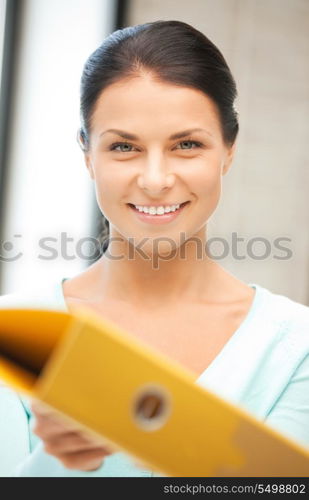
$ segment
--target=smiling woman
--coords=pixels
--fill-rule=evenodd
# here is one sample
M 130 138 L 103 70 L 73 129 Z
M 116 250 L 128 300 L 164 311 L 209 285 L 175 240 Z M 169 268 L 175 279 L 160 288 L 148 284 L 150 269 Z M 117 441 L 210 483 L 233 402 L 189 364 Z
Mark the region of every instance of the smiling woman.
M 144 341 L 194 373 L 200 383 L 245 408 L 267 423 L 305 445 L 309 445 L 309 368 L 308 364 L 309 326 L 308 308 L 256 285 L 244 283 L 217 264 L 207 253 L 207 224 L 220 200 L 222 178 L 231 166 L 236 146 L 238 119 L 234 104 L 237 93 L 234 79 L 222 54 L 206 36 L 188 24 L 177 21 L 156 21 L 119 30 L 111 34 L 86 61 L 81 82 L 81 125 L 78 138 L 89 174 L 94 183 L 99 208 L 109 224 L 108 247 L 96 262 L 80 274 L 65 281 L 60 293 L 66 309 L 86 306 L 117 323 L 130 334 Z M 41 442 L 19 467 L 18 475 L 70 475 L 69 469 L 99 476 L 116 475 L 155 475 L 152 471 L 128 464 L 123 454 L 113 453 L 100 443 L 66 426 L 58 417 L 36 404 L 31 407 L 36 420 L 34 432 Z

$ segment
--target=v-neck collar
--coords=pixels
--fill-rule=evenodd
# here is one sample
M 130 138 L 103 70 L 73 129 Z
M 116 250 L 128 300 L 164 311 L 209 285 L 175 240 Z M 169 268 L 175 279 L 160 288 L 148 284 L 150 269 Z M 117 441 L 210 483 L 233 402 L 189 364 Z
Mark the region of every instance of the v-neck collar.
M 211 375 L 221 363 L 222 359 L 226 357 L 232 355 L 234 348 L 243 334 L 245 334 L 248 328 L 253 321 L 256 316 L 257 310 L 260 306 L 262 302 L 264 288 L 258 285 L 253 283 L 254 284 L 248 284 L 251 288 L 255 289 L 255 294 L 249 310 L 246 316 L 240 325 L 237 329 L 222 348 L 219 353 L 201 374 L 197 377 L 196 382 L 201 383 Z M 60 290 L 59 297 L 62 306 L 64 310 L 68 311 L 63 291 L 63 282 L 68 278 L 63 278 L 59 285 L 60 285 Z
M 223 347 L 219 353 L 201 374 L 196 378 L 196 383 L 203 385 L 222 383 L 221 377 L 227 377 L 225 367 L 231 364 L 233 367 L 237 359 L 240 367 L 241 367 L 241 357 L 244 356 L 243 348 L 249 345 L 249 330 L 255 336 L 255 330 L 257 326 L 257 322 L 261 315 L 259 311 L 263 303 L 264 303 L 266 290 L 262 286 L 255 284 L 247 284 L 255 289 L 255 294 L 250 308 L 245 318 L 237 329 Z M 228 381 L 226 379 L 226 385 L 228 385 Z

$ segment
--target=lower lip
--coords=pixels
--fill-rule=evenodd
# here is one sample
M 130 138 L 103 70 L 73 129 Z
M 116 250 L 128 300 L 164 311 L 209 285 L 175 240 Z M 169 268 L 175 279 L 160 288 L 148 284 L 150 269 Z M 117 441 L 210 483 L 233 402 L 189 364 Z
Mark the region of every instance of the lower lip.
M 136 215 L 140 220 L 148 223 L 155 224 L 159 224 L 166 223 L 172 221 L 178 217 L 189 204 L 191 202 L 187 202 L 177 210 L 173 212 L 166 213 L 161 215 L 155 215 L 147 214 L 143 212 L 141 212 L 137 209 L 136 208 L 129 205 L 129 207 Z

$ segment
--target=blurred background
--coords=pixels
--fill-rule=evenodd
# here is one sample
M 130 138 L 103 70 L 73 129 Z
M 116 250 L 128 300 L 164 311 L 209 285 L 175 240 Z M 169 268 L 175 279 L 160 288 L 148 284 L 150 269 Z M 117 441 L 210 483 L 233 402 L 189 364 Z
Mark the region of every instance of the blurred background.
M 193 25 L 213 41 L 222 52 L 236 80 L 239 96 L 236 103 L 240 121 L 237 153 L 232 168 L 224 179 L 221 203 L 208 224 L 209 252 L 223 266 L 246 283 L 257 283 L 309 306 L 309 192 L 309 157 L 307 151 L 309 140 L 309 0 L 126 0 L 0 0 L 0 256 L 0 295 L 76 275 L 97 258 L 94 241 L 98 234 L 99 213 L 92 184 L 76 141 L 76 133 L 79 126 L 79 83 L 84 62 L 108 34 L 118 28 L 156 20 L 180 20 Z

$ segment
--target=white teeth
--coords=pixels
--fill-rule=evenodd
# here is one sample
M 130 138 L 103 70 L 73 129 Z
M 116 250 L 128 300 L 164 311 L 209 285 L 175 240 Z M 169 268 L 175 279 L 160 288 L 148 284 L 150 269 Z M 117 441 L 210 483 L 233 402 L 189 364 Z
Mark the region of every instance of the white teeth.
M 137 209 L 141 212 L 148 213 L 152 215 L 162 215 L 165 213 L 173 212 L 179 208 L 181 204 L 174 204 L 176 205 L 166 206 L 161 206 L 157 207 L 151 206 L 150 207 L 144 206 L 134 205 L 136 209 Z
M 161 215 L 165 213 L 165 210 L 163 206 L 159 206 L 161 207 L 157 207 L 156 213 L 159 215 Z

